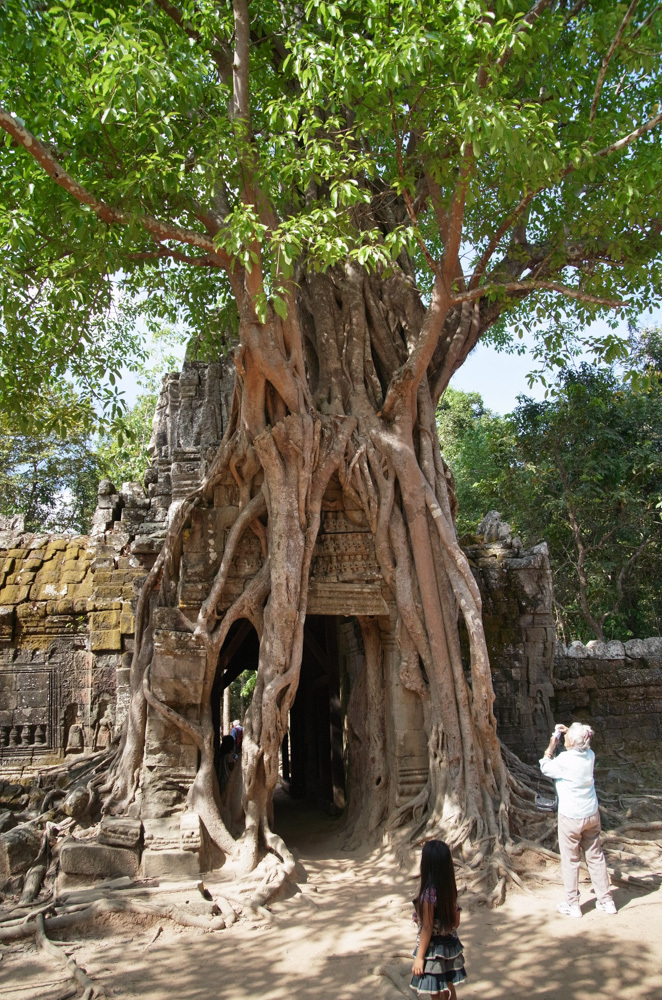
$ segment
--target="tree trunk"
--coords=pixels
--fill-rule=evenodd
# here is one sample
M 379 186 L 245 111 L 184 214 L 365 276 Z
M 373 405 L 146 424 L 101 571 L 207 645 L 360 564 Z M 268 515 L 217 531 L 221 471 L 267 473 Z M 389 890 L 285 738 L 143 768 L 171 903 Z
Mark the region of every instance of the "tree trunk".
M 124 802 L 135 784 L 136 749 L 144 738 L 145 700 L 186 732 L 200 748 L 200 769 L 189 796 L 216 842 L 250 869 L 257 861 L 260 838 L 291 867 L 288 849 L 270 828 L 271 802 L 278 775 L 278 756 L 299 680 L 311 560 L 320 524 L 322 500 L 332 475 L 337 473 L 346 499 L 362 510 L 373 536 L 380 569 L 397 608 L 402 682 L 421 699 L 431 772 L 426 790 L 388 817 L 388 769 L 384 739 L 384 665 L 376 622 L 361 619 L 366 667 L 348 710 L 351 744 L 365 762 L 350 774 L 350 817 L 357 835 L 371 836 L 387 827 L 426 820 L 428 830 L 454 844 L 503 844 L 508 838 L 509 779 L 497 741 L 490 670 L 482 627 L 480 594 L 454 531 L 452 479 L 440 454 L 435 421 L 435 403 L 426 375 L 410 392 L 405 376 L 384 414 L 385 396 L 421 337 L 426 313 L 410 280 L 397 270 L 388 278 L 347 266 L 323 274 L 301 274 L 297 297 L 292 290 L 287 321 L 270 312 L 264 325 L 250 318 L 241 323 L 233 417 L 205 483 L 180 509 L 141 600 L 133 677 L 134 695 L 122 761 L 115 779 L 114 799 Z M 230 473 L 239 490 L 239 514 L 226 540 L 222 561 L 194 628 L 208 651 L 201 720 L 194 725 L 158 703 L 149 687 L 149 591 L 158 586 L 160 603 L 174 603 L 181 533 L 194 504 L 210 503 L 215 483 Z M 243 756 L 245 832 L 236 846 L 220 819 L 213 766 L 212 722 L 206 709 L 220 650 L 232 622 L 243 616 L 251 619 L 261 640 L 255 693 L 245 721 Z M 233 555 L 247 530 L 260 537 L 263 565 L 244 592 L 223 614 L 218 611 Z M 463 616 L 471 646 L 471 681 L 468 685 L 460 654 L 458 617 Z

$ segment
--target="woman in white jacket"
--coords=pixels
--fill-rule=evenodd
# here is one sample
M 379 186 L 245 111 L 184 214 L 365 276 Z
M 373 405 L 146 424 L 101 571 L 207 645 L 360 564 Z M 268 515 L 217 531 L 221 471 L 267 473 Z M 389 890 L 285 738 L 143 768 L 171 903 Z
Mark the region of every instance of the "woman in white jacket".
M 580 851 L 583 850 L 596 897 L 596 908 L 605 914 L 616 915 L 616 908 L 612 898 L 606 862 L 600 843 L 601 826 L 593 775 L 595 756 L 589 745 L 594 731 L 587 725 L 575 722 L 569 727 L 557 725 L 548 746 L 539 762 L 542 774 L 554 780 L 558 799 L 558 838 L 566 900 L 558 904 L 559 913 L 578 918 L 582 916 L 578 887 Z M 565 751 L 554 757 L 562 733 L 565 733 Z

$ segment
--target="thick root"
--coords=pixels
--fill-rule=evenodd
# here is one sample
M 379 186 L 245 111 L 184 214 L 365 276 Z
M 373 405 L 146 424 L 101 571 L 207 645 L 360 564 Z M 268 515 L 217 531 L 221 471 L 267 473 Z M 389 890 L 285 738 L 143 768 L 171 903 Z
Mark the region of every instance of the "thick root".
M 36 924 L 35 937 L 37 945 L 43 950 L 70 974 L 80 988 L 84 989 L 84 996 L 102 998 L 107 996 L 104 990 L 94 982 L 78 964 L 71 957 L 67 957 L 63 951 L 50 941 L 46 935 L 43 915 L 39 914 L 36 918 Z
M 152 917 L 162 919 L 167 919 L 182 926 L 198 928 L 207 931 L 214 931 L 224 929 L 226 925 L 224 917 L 214 912 L 220 908 L 210 904 L 208 916 L 190 912 L 184 908 L 169 904 L 149 902 L 135 899 L 99 899 L 80 908 L 71 907 L 68 911 L 45 919 L 43 914 L 37 914 L 36 921 L 45 920 L 45 929 L 52 932 L 87 924 L 101 916 L 118 913 Z M 21 940 L 35 935 L 35 923 L 28 918 L 16 926 L 0 926 L 0 941 L 7 942 Z

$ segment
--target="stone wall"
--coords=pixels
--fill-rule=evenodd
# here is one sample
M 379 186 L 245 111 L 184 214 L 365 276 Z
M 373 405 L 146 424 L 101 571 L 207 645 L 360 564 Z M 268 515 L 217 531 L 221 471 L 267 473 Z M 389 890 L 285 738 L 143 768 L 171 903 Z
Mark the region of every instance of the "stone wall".
M 128 705 L 128 678 L 134 639 L 134 610 L 140 587 L 161 546 L 174 505 L 199 484 L 221 438 L 227 419 L 233 379 L 218 365 L 193 362 L 165 377 L 154 418 L 151 442 L 152 464 L 145 475 L 145 484 L 126 483 L 118 489 L 108 480 L 101 481 L 90 536 L 80 537 L 25 533 L 21 517 L 0 522 L 0 769 L 7 774 L 105 746 L 120 728 Z
M 554 663 L 554 710 L 556 719 L 565 723 L 580 721 L 591 724 L 601 743 L 624 743 L 634 748 L 647 748 L 662 740 L 662 638 L 603 643 L 590 642 L 585 646 L 577 641 L 566 647 L 558 643 Z
M 520 539 L 512 536 L 508 524 L 502 521 L 498 512 L 490 511 L 479 525 L 477 537 L 463 539 L 463 545 L 480 588 L 483 604 L 483 619 L 496 699 L 494 707 L 500 738 L 525 761 L 538 760 L 541 742 L 545 744 L 553 728 L 553 687 L 552 678 L 555 644 L 555 630 L 552 607 L 553 587 L 547 545 L 543 543 L 528 551 L 523 549 Z
M 110 532 L 105 538 L 69 537 L 27 534 L 15 531 L 0 533 L 0 765 L 23 766 L 107 746 L 124 716 L 128 691 L 128 665 L 132 651 L 134 626 L 133 605 L 145 570 L 137 559 L 124 551 L 123 539 Z

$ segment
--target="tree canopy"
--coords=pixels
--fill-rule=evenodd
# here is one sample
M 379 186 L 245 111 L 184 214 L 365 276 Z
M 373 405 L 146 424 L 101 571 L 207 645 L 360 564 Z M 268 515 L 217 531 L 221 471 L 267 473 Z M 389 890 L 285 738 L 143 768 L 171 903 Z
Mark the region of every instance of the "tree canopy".
M 472 310 L 473 326 L 434 367 L 439 390 L 481 335 L 503 336 L 498 319 L 528 324 L 568 314 L 583 321 L 599 310 L 625 302 L 617 316 L 637 314 L 660 294 L 659 144 L 662 19 L 653 0 L 628 5 L 607 0 L 501 0 L 491 5 L 472 0 L 428 4 L 354 0 L 285 6 L 278 2 L 219 4 L 210 0 L 128 2 L 116 7 L 91 1 L 23 2 L 5 6 L 0 27 L 0 123 L 6 135 L 0 155 L 0 224 L 3 278 L 0 401 L 20 416 L 27 396 L 68 370 L 83 395 L 99 397 L 112 408 L 114 381 L 139 345 L 134 331 L 137 313 L 154 322 L 178 320 L 217 351 L 233 339 L 238 323 L 237 286 L 246 283 L 256 315 L 264 318 L 268 306 L 285 315 L 290 284 L 303 267 L 326 268 L 346 259 L 376 268 L 398 261 L 433 303 L 443 287 L 447 308 Z M 610 356 L 624 346 L 609 337 L 601 346 Z

